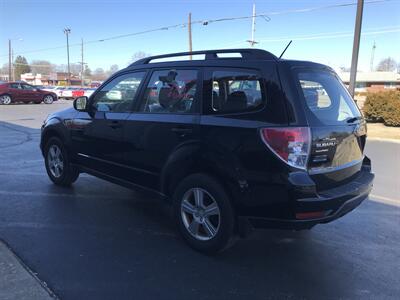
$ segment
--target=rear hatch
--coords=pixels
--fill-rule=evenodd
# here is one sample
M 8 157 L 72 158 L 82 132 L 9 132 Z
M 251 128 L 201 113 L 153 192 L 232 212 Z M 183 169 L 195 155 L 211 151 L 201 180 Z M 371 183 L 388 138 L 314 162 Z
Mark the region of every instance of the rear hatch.
M 294 71 L 304 108 L 311 131 L 311 145 L 310 154 L 308 162 L 308 172 L 316 183 L 318 190 L 324 190 L 349 182 L 357 175 L 361 168 L 366 137 L 366 127 L 365 122 L 359 110 L 343 84 L 336 74 L 328 69 L 316 68 L 295 68 Z

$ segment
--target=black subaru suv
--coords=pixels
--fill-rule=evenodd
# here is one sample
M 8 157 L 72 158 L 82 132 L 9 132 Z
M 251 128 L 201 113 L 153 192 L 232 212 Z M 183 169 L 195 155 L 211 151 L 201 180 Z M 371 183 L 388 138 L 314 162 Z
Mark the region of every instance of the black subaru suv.
M 153 193 L 171 203 L 175 220 L 184 239 L 194 248 L 203 252 L 216 252 L 227 248 L 237 236 L 243 236 L 252 228 L 265 228 L 308 229 L 319 223 L 327 223 L 344 215 L 359 205 L 371 192 L 373 177 L 370 160 L 363 154 L 366 138 L 366 124 L 360 112 L 343 84 L 331 68 L 317 63 L 280 59 L 266 51 L 254 49 L 233 49 L 171 54 L 145 58 L 116 73 L 100 86 L 90 98 L 80 97 L 74 101 L 74 107 L 48 116 L 43 125 L 40 145 L 48 175 L 56 185 L 71 185 L 84 172 L 129 187 Z

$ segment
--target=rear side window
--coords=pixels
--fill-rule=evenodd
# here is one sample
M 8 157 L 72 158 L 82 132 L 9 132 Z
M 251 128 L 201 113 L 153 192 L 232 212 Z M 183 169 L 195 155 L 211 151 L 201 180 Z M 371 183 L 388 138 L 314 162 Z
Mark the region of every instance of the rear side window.
M 362 116 L 347 90 L 335 74 L 328 71 L 318 70 L 297 71 L 297 75 L 304 98 L 309 120 L 314 126 L 317 122 L 323 125 L 336 125 L 345 124 L 347 120 Z
M 264 103 L 264 99 L 262 91 L 261 75 L 259 75 L 257 71 L 251 70 L 225 70 L 223 71 L 214 71 L 212 74 L 212 91 L 211 100 L 212 111 L 216 113 L 220 113 L 243 112 L 257 108 Z
M 144 112 L 157 113 L 190 113 L 194 112 L 194 102 L 196 98 L 198 70 L 181 70 L 171 69 L 167 70 L 154 71 L 146 88 L 142 105 L 140 110 Z

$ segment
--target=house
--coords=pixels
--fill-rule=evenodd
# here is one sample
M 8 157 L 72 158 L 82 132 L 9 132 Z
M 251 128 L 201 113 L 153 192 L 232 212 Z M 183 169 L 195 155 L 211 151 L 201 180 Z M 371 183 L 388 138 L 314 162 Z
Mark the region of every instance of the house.
M 68 77 L 68 73 L 66 72 L 57 72 L 55 73 L 51 73 L 49 76 L 48 80 L 50 85 L 55 85 L 53 86 L 59 85 L 63 86 L 67 85 Z M 70 74 L 70 85 L 81 85 L 81 80 L 78 75 Z
M 393 72 L 382 72 L 378 71 L 374 72 L 361 72 L 357 72 L 356 81 L 355 92 L 374 92 L 391 89 L 400 89 L 400 74 Z M 348 86 L 350 79 L 350 72 L 337 72 L 342 81 Z
M 48 85 L 48 77 L 44 75 L 38 74 L 28 73 L 24 73 L 26 74 L 21 74 L 21 81 L 23 81 L 29 84 L 36 85 Z

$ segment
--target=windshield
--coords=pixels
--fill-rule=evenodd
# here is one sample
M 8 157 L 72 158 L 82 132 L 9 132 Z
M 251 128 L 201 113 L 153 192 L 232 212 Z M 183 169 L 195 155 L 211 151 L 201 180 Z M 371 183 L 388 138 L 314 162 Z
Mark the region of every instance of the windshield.
M 345 87 L 337 76 L 332 72 L 321 70 L 301 70 L 297 72 L 297 77 L 301 87 L 302 93 L 304 97 L 306 110 L 309 122 L 313 125 L 340 125 L 349 123 L 361 117 L 361 114 Z

